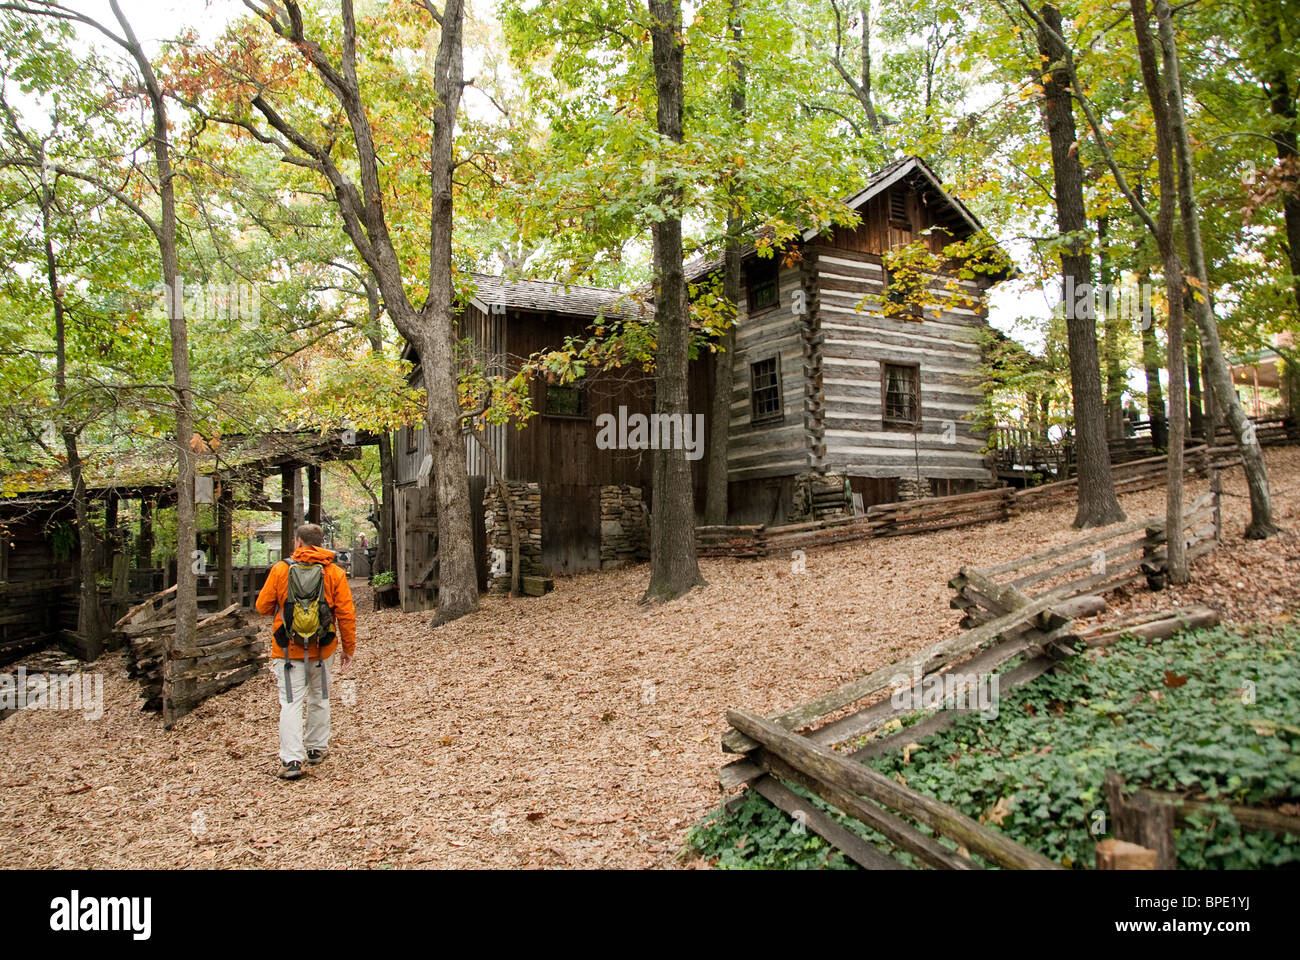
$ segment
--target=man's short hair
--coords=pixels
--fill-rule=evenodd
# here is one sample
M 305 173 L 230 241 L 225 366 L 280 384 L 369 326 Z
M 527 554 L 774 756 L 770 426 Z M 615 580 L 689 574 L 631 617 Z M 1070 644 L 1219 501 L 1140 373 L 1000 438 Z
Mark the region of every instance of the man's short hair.
M 322 545 L 323 539 L 323 531 L 321 526 L 313 523 L 306 523 L 297 527 L 295 533 L 296 537 L 305 545 L 318 547 Z

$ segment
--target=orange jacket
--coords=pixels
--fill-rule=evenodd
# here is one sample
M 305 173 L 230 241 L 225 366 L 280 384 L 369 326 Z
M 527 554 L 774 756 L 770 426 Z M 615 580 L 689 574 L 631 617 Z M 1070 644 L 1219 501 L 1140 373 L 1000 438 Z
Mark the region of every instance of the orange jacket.
M 333 614 L 335 638 L 318 651 L 316 642 L 310 645 L 312 658 L 327 658 L 333 654 L 341 640 L 344 652 L 350 658 L 355 652 L 355 609 L 346 574 L 342 568 L 333 563 L 335 553 L 320 547 L 304 545 L 293 552 L 292 559 L 297 562 L 319 563 L 324 566 L 324 594 Z M 272 567 L 256 602 L 256 610 L 262 614 L 276 613 L 273 624 L 272 658 L 283 658 L 285 653 L 278 639 L 283 625 L 282 611 L 287 598 L 288 562 L 279 562 Z M 289 646 L 290 658 L 300 660 L 305 656 L 302 646 L 291 640 Z

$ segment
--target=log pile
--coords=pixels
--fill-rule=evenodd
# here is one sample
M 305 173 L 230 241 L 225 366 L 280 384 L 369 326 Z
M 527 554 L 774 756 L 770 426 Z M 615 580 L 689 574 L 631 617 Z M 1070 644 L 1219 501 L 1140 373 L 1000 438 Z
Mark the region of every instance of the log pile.
M 1107 609 L 1101 593 L 1149 574 L 1143 567 L 1160 564 L 1163 526 L 1150 518 L 1118 527 L 1008 563 L 982 569 L 964 567 L 950 583 L 956 593 L 952 606 L 964 610 L 963 631 L 907 658 L 845 684 L 809 702 L 765 719 L 742 710 L 727 712 L 732 729 L 721 739 L 724 750 L 745 755 L 721 769 L 719 779 L 724 791 L 748 785 L 866 869 L 899 869 L 898 853 L 906 852 L 926 866 L 953 869 L 978 868 L 970 854 L 1003 867 L 1050 868 L 1057 866 L 931 798 L 886 779 L 861 764 L 863 760 L 895 750 L 950 727 L 962 713 L 995 709 L 1000 692 L 1029 682 L 1084 648 L 1107 645 L 1130 635 L 1158 641 L 1183 629 L 1217 624 L 1217 613 L 1204 607 L 1165 611 L 1111 624 L 1081 623 Z M 869 843 L 791 792 L 790 784 L 801 786 L 887 838 L 887 850 Z M 1217 494 L 1195 500 L 1188 512 L 1184 535 L 1193 540 L 1217 512 Z M 883 737 L 877 734 L 892 723 L 931 710 L 930 715 Z M 1218 541 L 1211 523 L 1207 539 L 1194 544 L 1208 550 Z M 935 841 L 942 836 L 960 845 L 958 852 Z M 865 700 L 874 701 L 844 716 L 844 709 Z
M 162 711 L 165 729 L 170 729 L 176 720 L 198 707 L 205 700 L 240 684 L 258 673 L 267 658 L 264 641 L 258 638 L 258 628 L 247 623 L 237 602 L 197 623 L 192 647 L 175 648 L 175 586 L 152 596 L 130 610 L 114 625 L 125 649 L 128 675 L 140 681 L 145 710 Z

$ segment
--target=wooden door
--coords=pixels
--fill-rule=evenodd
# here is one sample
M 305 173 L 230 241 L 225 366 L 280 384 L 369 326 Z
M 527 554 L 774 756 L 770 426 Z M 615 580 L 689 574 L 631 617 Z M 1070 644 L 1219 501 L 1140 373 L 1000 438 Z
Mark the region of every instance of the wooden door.
M 433 609 L 436 604 L 437 588 L 437 529 L 433 487 L 406 487 L 396 491 L 395 513 L 397 517 L 397 570 L 401 608 L 405 613 Z

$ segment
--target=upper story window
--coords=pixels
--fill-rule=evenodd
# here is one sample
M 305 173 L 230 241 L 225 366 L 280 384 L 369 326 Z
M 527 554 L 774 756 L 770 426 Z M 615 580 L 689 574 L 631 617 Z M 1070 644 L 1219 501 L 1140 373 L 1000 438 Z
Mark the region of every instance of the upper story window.
M 774 356 L 751 364 L 751 423 L 762 423 L 781 419 L 783 415 L 780 386 L 780 379 L 778 358 Z
M 779 261 L 775 258 L 760 258 L 755 259 L 748 267 L 748 312 L 752 314 L 760 310 L 776 306 L 779 301 Z
M 886 428 L 897 428 L 914 429 L 921 421 L 920 406 L 919 365 L 884 363 L 882 367 L 883 422 Z
M 563 384 L 547 384 L 545 394 L 543 412 L 545 416 L 554 417 L 583 418 L 588 417 L 587 392 L 581 383 Z

